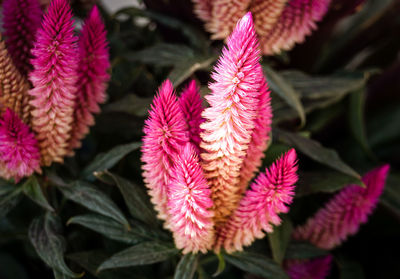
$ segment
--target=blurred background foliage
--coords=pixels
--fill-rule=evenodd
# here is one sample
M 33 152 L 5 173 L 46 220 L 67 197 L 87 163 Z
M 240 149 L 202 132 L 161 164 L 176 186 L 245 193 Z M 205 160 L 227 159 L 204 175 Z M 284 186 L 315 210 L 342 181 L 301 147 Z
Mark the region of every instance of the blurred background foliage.
M 319 249 L 290 242 L 290 232 L 293 226 L 302 223 L 336 191 L 349 183 L 360 184 L 360 175 L 375 166 L 390 162 L 391 172 L 379 205 L 367 224 L 362 226 L 359 233 L 333 252 L 335 260 L 330 278 L 352 279 L 373 278 L 400 278 L 400 241 L 400 0 L 333 0 L 331 8 L 314 33 L 302 44 L 278 56 L 263 58 L 262 63 L 272 92 L 273 120 L 273 139 L 264 162 L 265 167 L 291 147 L 298 149 L 300 169 L 295 201 L 282 226 L 266 238 L 255 243 L 243 253 L 218 257 L 211 253 L 199 256 L 188 255 L 184 257 L 174 247 L 171 236 L 156 219 L 143 185 L 140 161 L 140 145 L 144 120 L 157 87 L 168 77 L 179 91 L 191 77 L 202 85 L 202 93 L 207 94 L 211 71 L 221 51 L 224 42 L 211 40 L 192 11 L 190 0 L 143 0 L 114 11 L 110 10 L 114 1 L 74 0 L 72 4 L 76 14 L 83 17 L 95 2 L 100 6 L 107 26 L 112 64 L 112 78 L 108 92 L 108 99 L 82 147 L 65 165 L 55 165 L 41 177 L 32 177 L 16 187 L 0 181 L 0 279 L 57 278 L 212 278 L 213 274 L 223 278 L 287 278 L 279 265 L 283 258 L 307 258 L 323 254 Z

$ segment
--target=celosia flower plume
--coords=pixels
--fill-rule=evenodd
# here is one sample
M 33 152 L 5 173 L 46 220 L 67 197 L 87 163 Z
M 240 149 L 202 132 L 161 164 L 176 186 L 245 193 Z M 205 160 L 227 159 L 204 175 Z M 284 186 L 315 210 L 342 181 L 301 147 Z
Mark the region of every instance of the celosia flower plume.
M 74 125 L 69 147 L 71 154 L 73 149 L 81 146 L 81 141 L 89 131 L 89 127 L 94 125 L 94 118 L 93 114 L 100 112 L 99 104 L 105 102 L 107 85 L 110 78 L 108 71 L 110 67 L 109 57 L 106 34 L 105 27 L 100 15 L 98 8 L 94 6 L 85 21 L 79 39 L 79 62 L 77 88 L 77 97 L 74 115 Z
M 237 206 L 241 195 L 238 185 L 240 178 L 240 170 L 250 142 L 258 111 L 258 106 L 263 75 L 259 70 L 259 64 L 260 54 L 251 14 L 247 13 L 238 23 L 232 34 L 228 39 L 227 46 L 223 51 L 212 78 L 216 81 L 210 85 L 211 94 L 205 97 L 211 106 L 203 111 L 203 117 L 207 120 L 200 126 L 205 131 L 201 134 L 202 140 L 201 147 L 206 151 L 201 154 L 203 161 L 203 168 L 212 190 L 212 196 L 214 203 L 215 219 L 216 223 L 223 223 Z
M 74 34 L 74 29 L 71 10 L 67 0 L 53 0 L 50 5 L 45 15 L 41 26 L 38 31 L 32 53 L 35 58 L 31 60 L 34 69 L 29 76 L 34 88 L 29 92 L 32 97 L 31 105 L 34 107 L 32 111 L 32 122 L 33 130 L 36 132 L 41 154 L 42 165 L 48 166 L 53 162 L 63 162 L 63 157 L 67 154 L 72 126 L 74 119 L 74 113 L 76 94 L 77 70 L 78 54 L 76 44 L 77 39 Z
M 23 177 L 31 175 L 36 171 L 40 171 L 40 154 L 34 134 L 29 130 L 29 126 L 23 123 L 14 112 L 9 109 L 7 109 L 0 119 L 0 170 L 2 177 L 8 179 L 13 178 L 17 182 Z
M 280 52 L 283 50 L 289 50 L 293 47 L 295 43 L 302 43 L 305 39 L 316 27 L 316 22 L 320 21 L 326 13 L 329 7 L 331 0 L 257 0 L 253 1 L 247 0 L 242 1 L 226 0 L 192 0 L 195 4 L 195 13 L 205 22 L 206 29 L 211 33 L 213 39 L 225 39 L 233 29 L 237 20 L 250 11 L 254 17 L 256 31 L 260 37 L 260 44 L 263 54 L 272 55 Z
M 212 246 L 214 232 L 212 218 L 213 213 L 209 210 L 212 206 L 211 193 L 199 162 L 198 156 L 195 148 L 191 143 L 187 143 L 176 158 L 173 166 L 170 182 L 168 186 L 168 210 L 170 217 L 170 225 L 173 232 L 176 246 L 179 249 L 183 249 L 183 253 L 193 252 L 195 253 L 199 251 L 206 253 Z
M 332 262 L 332 258 L 331 254 L 326 256 L 320 257 L 313 259 L 307 259 L 289 260 L 285 261 L 285 269 L 287 273 L 291 279 L 325 279 L 329 274 L 331 267 Z
M 263 231 L 270 233 L 273 229 L 272 225 L 279 225 L 281 221 L 278 213 L 287 213 L 289 209 L 288 206 L 293 200 L 295 184 L 297 181 L 297 158 L 295 150 L 291 149 L 274 163 L 265 172 L 260 174 L 242 199 L 239 206 L 224 226 L 220 229 L 215 249 L 218 251 L 222 245 L 227 252 L 240 251 L 246 246 L 250 245 L 256 238 L 262 238 L 264 235 Z
M 186 122 L 183 114 L 181 110 L 171 82 L 167 80 L 162 84 L 156 97 L 155 97 L 149 113 L 149 117 L 145 122 L 143 143 L 142 150 L 143 174 L 145 183 L 148 188 L 151 199 L 158 213 L 158 217 L 163 220 L 167 220 L 168 215 L 167 202 L 167 186 L 169 185 L 174 162 L 181 149 L 189 141 Z
M 384 187 L 386 178 L 389 170 L 389 165 L 385 165 L 369 172 L 364 176 L 362 180 L 366 186 L 365 188 L 357 185 L 349 185 L 342 190 L 329 201 L 324 208 L 320 209 L 315 215 L 307 221 L 305 225 L 298 227 L 295 231 L 293 235 L 296 240 L 304 241 L 308 241 L 320 248 L 329 250 L 334 248 L 346 240 L 348 236 L 353 235 L 358 231 L 361 224 L 365 223 L 375 207 L 382 192 Z
M 22 75 L 26 76 L 32 70 L 32 66 L 29 61 L 32 57 L 31 52 L 35 38 L 36 32 L 40 25 L 42 15 L 42 11 L 38 0 L 4 0 L 3 7 L 3 27 L 5 30 L 4 35 L 6 38 L 7 47 L 11 57 L 15 65 Z

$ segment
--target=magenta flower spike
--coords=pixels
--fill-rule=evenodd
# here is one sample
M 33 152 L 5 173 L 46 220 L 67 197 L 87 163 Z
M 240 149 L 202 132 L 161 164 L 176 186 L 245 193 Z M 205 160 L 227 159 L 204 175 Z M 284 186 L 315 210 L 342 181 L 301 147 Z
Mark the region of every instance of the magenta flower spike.
M 33 69 L 30 60 L 32 58 L 31 51 L 35 39 L 35 35 L 40 25 L 42 15 L 42 11 L 38 0 L 4 0 L 3 7 L 3 21 L 4 35 L 6 38 L 6 43 L 8 51 L 15 65 L 22 75 L 26 76 Z
M 200 134 L 201 132 L 200 124 L 204 122 L 204 120 L 201 115 L 203 111 L 202 101 L 199 88 L 193 79 L 184 90 L 179 99 L 180 107 L 184 115 L 186 122 L 188 126 L 190 142 L 196 147 L 196 151 L 200 154 L 200 147 L 199 147 L 201 140 Z
M 238 23 L 235 29 L 229 38 L 212 76 L 214 83 L 210 84 L 211 94 L 205 97 L 210 105 L 202 114 L 206 121 L 199 126 L 205 131 L 201 134 L 202 140 L 200 147 L 206 151 L 201 154 L 205 175 L 212 190 L 212 198 L 214 203 L 215 223 L 224 223 L 229 216 L 237 206 L 241 197 L 239 183 L 242 164 L 252 136 L 252 132 L 255 126 L 255 119 L 257 115 L 260 92 L 263 77 L 259 69 L 260 53 L 251 14 L 247 13 Z
M 53 0 L 50 5 L 45 15 L 41 26 L 37 33 L 36 40 L 32 53 L 35 58 L 31 60 L 34 69 L 29 76 L 34 88 L 30 90 L 32 110 L 32 126 L 37 135 L 37 138 L 41 152 L 42 165 L 49 166 L 53 162 L 63 162 L 63 158 L 67 152 L 72 128 L 76 95 L 77 69 L 78 55 L 71 10 L 67 0 Z
M 34 134 L 29 130 L 29 126 L 23 123 L 21 119 L 11 110 L 7 109 L 0 119 L 0 176 L 6 179 L 10 179 L 12 178 L 17 182 L 24 177 L 33 174 L 35 171 L 40 172 L 40 154 Z
M 209 210 L 212 206 L 211 192 L 204 176 L 203 171 L 200 165 L 196 149 L 191 143 L 187 143 L 176 158 L 174 164 L 168 189 L 168 210 L 170 217 L 170 225 L 174 236 L 176 247 L 183 250 L 184 254 L 191 252 L 195 253 L 200 252 L 205 253 L 212 247 L 214 232 L 212 219 L 213 213 Z
M 341 190 L 338 194 L 333 197 L 330 201 L 302 226 L 298 227 L 292 236 L 297 240 L 302 241 L 308 241 L 320 248 L 329 250 L 336 247 L 346 240 L 348 236 L 356 234 L 359 229 L 360 225 L 367 222 L 368 217 L 374 209 L 383 190 L 390 165 L 385 165 L 369 172 L 364 176 L 362 180 L 366 186 L 366 188 L 356 185 L 350 185 Z
M 286 260 L 284 264 L 287 273 L 291 279 L 325 279 L 329 275 L 333 258 L 330 254 L 326 256 L 313 259 Z
M 89 131 L 89 127 L 93 125 L 95 121 L 93 114 L 100 112 L 99 104 L 104 102 L 106 98 L 106 91 L 108 82 L 110 78 L 108 71 L 110 67 L 109 56 L 105 27 L 97 6 L 94 6 L 85 21 L 79 39 L 79 60 L 77 90 L 77 98 L 74 116 L 74 126 L 71 137 L 69 147 L 69 154 L 73 154 L 72 150 L 81 146 L 81 141 Z
M 246 157 L 243 162 L 243 165 L 241 170 L 239 186 L 242 192 L 244 192 L 252 178 L 254 177 L 256 172 L 262 164 L 262 160 L 265 156 L 264 153 L 268 146 L 268 143 L 270 139 L 271 126 L 272 122 L 272 110 L 270 102 L 270 93 L 265 77 L 260 90 L 259 103 L 259 108 L 257 117 L 255 120 L 255 129 L 254 127 L 252 138 L 248 148 Z
M 297 156 L 295 150 L 291 149 L 268 168 L 265 173 L 261 173 L 252 184 L 250 189 L 246 191 L 245 195 L 240 202 L 239 206 L 224 226 L 219 230 L 215 250 L 218 252 L 222 246 L 229 253 L 242 250 L 244 246 L 248 246 L 257 238 L 262 238 L 264 235 L 263 231 L 270 233 L 273 229 L 272 225 L 279 225 L 281 220 L 278 214 L 289 212 L 288 204 L 292 203 L 294 192 L 295 184 L 298 178 L 296 173 L 297 169 Z
M 179 104 L 171 82 L 167 79 L 161 86 L 154 100 L 149 113 L 149 117 L 145 122 L 143 143 L 142 150 L 143 174 L 145 183 L 148 188 L 151 199 L 158 213 L 159 218 L 167 221 L 166 226 L 168 226 L 168 193 L 167 188 L 170 183 L 171 174 L 175 160 L 180 151 L 189 141 L 186 123 L 183 113 L 181 112 Z

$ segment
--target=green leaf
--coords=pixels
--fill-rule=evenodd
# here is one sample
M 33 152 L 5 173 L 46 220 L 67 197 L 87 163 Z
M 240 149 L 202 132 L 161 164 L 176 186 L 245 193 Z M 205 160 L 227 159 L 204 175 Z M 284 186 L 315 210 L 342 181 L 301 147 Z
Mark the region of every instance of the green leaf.
M 272 134 L 276 135 L 279 140 L 294 147 L 315 161 L 330 167 L 343 173 L 351 176 L 359 180 L 359 185 L 363 185 L 361 181 L 361 177 L 358 173 L 345 163 L 344 163 L 335 150 L 323 146 L 318 142 L 313 140 L 302 136 L 298 134 L 289 132 L 279 129 L 274 129 Z
M 61 225 L 59 219 L 55 216 L 48 212 L 44 216 L 38 217 L 33 220 L 29 228 L 29 238 L 37 253 L 44 262 L 52 268 L 70 277 L 81 277 L 84 275 L 82 274 L 75 273 L 69 269 L 64 260 L 65 244 L 65 240 L 61 234 L 60 235 Z
M 126 267 L 135 266 L 146 265 L 155 263 L 163 261 L 177 254 L 178 250 L 173 246 L 167 243 L 155 242 L 145 242 L 129 248 L 118 253 L 114 255 L 102 263 L 98 269 L 98 271 L 114 268 Z
M 293 242 L 295 243 L 290 243 L 288 247 L 285 255 L 285 259 L 305 259 L 317 257 L 324 256 L 328 254 L 328 251 L 318 248 L 308 243 L 303 243 Z
M 103 109 L 104 112 L 118 112 L 130 114 L 139 117 L 145 117 L 147 114 L 150 107 L 151 101 L 152 103 L 152 98 L 141 98 L 134 94 L 129 94 L 124 97 L 112 103 L 110 103 L 104 106 Z
M 117 175 L 113 174 L 109 172 L 104 172 L 102 176 L 108 176 L 113 179 L 122 194 L 126 204 L 132 216 L 150 225 L 157 225 L 157 218 L 152 205 L 149 201 L 149 197 L 143 189 L 138 186 L 134 184 L 130 181 Z
M 37 179 L 35 175 L 33 175 L 23 184 L 22 188 L 24 194 L 34 202 L 45 209 L 54 212 L 54 210 L 51 206 L 47 200 Z
M 100 250 L 89 250 L 91 251 L 86 251 L 70 254 L 67 255 L 67 258 L 71 260 L 89 272 L 97 277 L 97 268 L 102 262 L 108 258 L 108 256 L 104 251 Z
M 218 266 L 216 271 L 213 275 L 213 277 L 217 277 L 218 276 L 225 270 L 226 264 L 224 257 L 221 253 L 220 253 L 216 254 L 216 255 L 218 259 Z
M 124 225 L 129 229 L 129 223 L 123 214 L 115 204 L 109 197 L 99 190 L 90 184 L 86 182 L 81 181 L 77 181 L 65 187 L 58 187 L 62 192 L 66 198 L 83 206 L 88 209 L 100 214 L 107 216 Z
M 400 175 L 398 174 L 390 174 L 387 179 L 383 194 L 382 195 L 380 199 L 380 202 L 393 211 L 396 215 L 400 217 Z
M 293 228 L 292 224 L 289 218 L 285 217 L 282 222 L 280 226 L 274 226 L 274 228 L 273 232 L 268 234 L 268 237 L 270 245 L 272 252 L 273 259 L 279 264 L 281 264 L 284 258 L 288 244 L 289 244 L 290 239 Z
M 72 277 L 68 276 L 63 273 L 58 271 L 59 270 L 53 270 L 53 272 L 55 279 L 65 279 L 74 278 Z
M 69 219 L 67 223 L 68 225 L 73 224 L 78 224 L 94 231 L 103 235 L 108 238 L 130 244 L 136 244 L 144 240 L 142 237 L 138 237 L 132 230 L 127 230 L 126 227 L 117 222 L 110 218 L 101 215 L 93 214 L 83 215 L 75 216 Z
M 190 254 L 183 255 L 177 266 L 175 271 L 174 278 L 175 279 L 190 279 L 194 278 L 194 275 L 196 271 L 198 263 L 198 254 L 194 254 L 190 253 Z
M 271 259 L 264 256 L 264 255 L 252 253 L 244 252 L 240 252 L 242 253 L 226 254 L 225 253 L 224 257 L 226 261 L 244 271 L 260 276 L 264 278 L 285 279 L 289 278 L 287 275 L 277 263 Z
M 305 113 L 303 106 L 300 101 L 299 95 L 291 85 L 281 76 L 271 68 L 265 65 L 264 64 L 263 68 L 267 78 L 268 84 L 272 91 L 279 95 L 282 99 L 286 101 L 288 105 L 294 109 L 298 114 L 300 118 L 302 127 L 304 125 L 306 120 Z
M 93 180 L 94 179 L 93 172 L 99 172 L 110 169 L 124 157 L 131 152 L 138 149 L 142 144 L 138 142 L 133 142 L 133 143 L 122 145 L 117 146 L 113 148 L 107 152 L 98 154 L 95 158 L 82 172 L 81 177 L 86 178 Z
M 0 180 L 0 218 L 2 218 L 7 215 L 9 211 L 13 209 L 17 204 L 19 201 L 21 197 L 21 187 L 19 187 L 15 185 L 8 184 L 7 182 Z

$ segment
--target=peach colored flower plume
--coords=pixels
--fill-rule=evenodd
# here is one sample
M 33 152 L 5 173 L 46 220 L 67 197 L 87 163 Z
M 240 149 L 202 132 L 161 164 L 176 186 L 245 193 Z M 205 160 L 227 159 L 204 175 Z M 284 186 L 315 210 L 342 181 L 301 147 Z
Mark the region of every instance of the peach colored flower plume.
M 285 264 L 285 269 L 291 279 L 325 279 L 329 274 L 331 267 L 333 257 L 330 255 L 320 257 L 313 259 L 309 259 L 289 260 L 285 261 L 284 266 Z
M 358 231 L 361 224 L 367 222 L 368 217 L 374 209 L 383 190 L 389 169 L 389 165 L 385 165 L 369 172 L 364 176 L 362 180 L 366 186 L 366 188 L 356 185 L 350 185 L 346 187 L 333 197 L 330 201 L 302 226 L 298 227 L 295 231 L 293 235 L 296 240 L 307 241 L 322 249 L 332 249 L 339 245 L 346 240 L 348 236 L 353 235 Z

